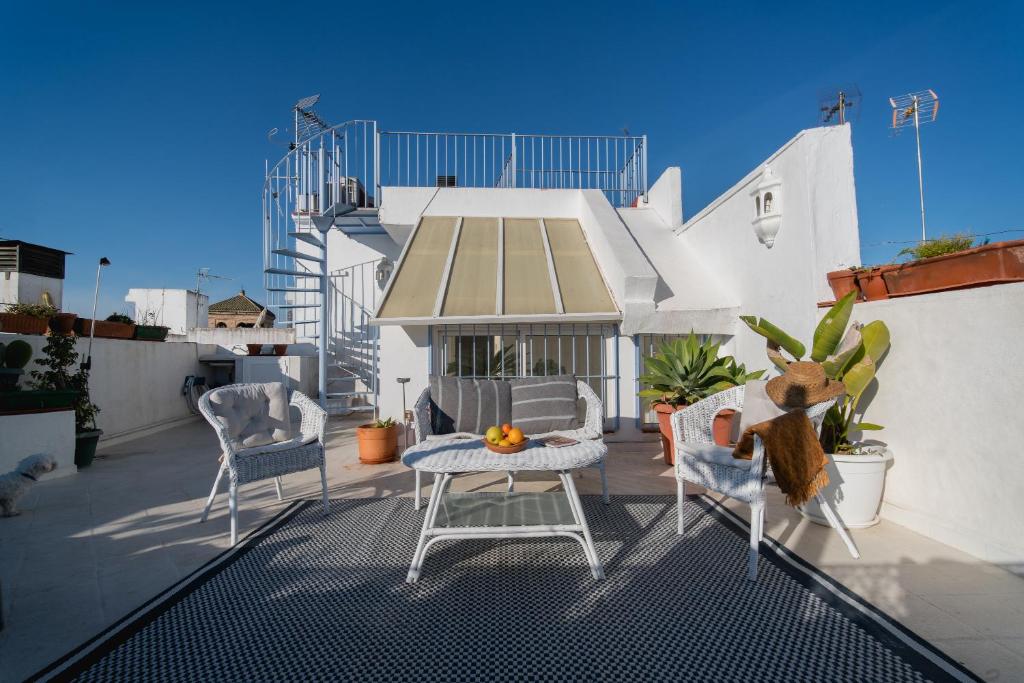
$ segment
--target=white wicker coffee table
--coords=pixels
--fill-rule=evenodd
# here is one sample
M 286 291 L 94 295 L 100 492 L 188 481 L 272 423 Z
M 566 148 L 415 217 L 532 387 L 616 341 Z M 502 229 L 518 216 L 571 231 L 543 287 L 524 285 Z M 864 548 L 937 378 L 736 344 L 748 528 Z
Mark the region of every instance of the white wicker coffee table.
M 402 458 L 403 463 L 418 472 L 434 473 L 434 485 L 429 499 L 419 540 L 406 581 L 413 584 L 419 577 L 427 550 L 438 540 L 447 539 L 540 537 L 557 536 L 573 538 L 581 544 L 594 578 L 603 579 L 604 575 L 572 476 L 572 470 L 591 467 L 603 460 L 607 454 L 607 447 L 601 440 L 586 440 L 572 446 L 549 448 L 536 443 L 514 455 L 503 455 L 491 452 L 479 440 L 433 438 L 407 448 Z M 445 495 L 454 475 L 488 471 L 504 472 L 537 471 L 557 472 L 562 482 L 566 498 L 553 494 L 515 494 L 511 490 L 506 494 L 476 494 L 472 504 L 448 507 Z M 563 502 L 568 514 L 545 519 L 548 513 L 557 513 L 559 507 L 555 498 Z M 446 524 L 438 524 L 439 512 L 445 517 Z

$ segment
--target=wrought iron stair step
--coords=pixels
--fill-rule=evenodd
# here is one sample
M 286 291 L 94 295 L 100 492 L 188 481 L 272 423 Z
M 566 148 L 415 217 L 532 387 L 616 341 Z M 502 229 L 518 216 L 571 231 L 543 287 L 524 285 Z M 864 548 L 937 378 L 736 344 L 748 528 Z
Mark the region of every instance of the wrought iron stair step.
M 283 249 L 275 249 L 271 251 L 275 254 L 322 264 L 325 260 L 322 258 L 317 256 L 304 253 L 294 250 L 281 248 Z
M 303 232 L 289 232 L 288 235 L 322 249 L 324 247 L 324 243 L 316 236 L 311 233 Z
M 264 268 L 264 274 L 271 274 L 291 276 L 301 277 L 320 278 L 322 274 L 305 271 L 292 270 L 281 268 Z

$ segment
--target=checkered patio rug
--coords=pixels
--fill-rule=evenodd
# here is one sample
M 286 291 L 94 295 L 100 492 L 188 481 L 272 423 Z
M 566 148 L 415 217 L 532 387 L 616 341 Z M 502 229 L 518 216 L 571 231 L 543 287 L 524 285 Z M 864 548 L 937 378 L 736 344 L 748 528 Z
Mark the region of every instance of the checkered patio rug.
M 235 547 L 32 678 L 43 680 L 128 681 L 610 681 L 909 681 L 976 680 L 974 675 L 767 537 L 762 550 L 759 582 L 745 580 L 746 524 L 707 497 L 686 500 L 687 534 L 675 535 L 675 499 L 667 496 L 615 496 L 607 507 L 596 497 L 584 496 L 584 507 L 608 576 L 603 582 L 592 579 L 579 544 L 569 539 L 468 540 L 439 542 L 430 550 L 417 585 L 404 582 L 423 518 L 408 498 L 335 500 L 326 519 L 315 501 L 298 501 Z

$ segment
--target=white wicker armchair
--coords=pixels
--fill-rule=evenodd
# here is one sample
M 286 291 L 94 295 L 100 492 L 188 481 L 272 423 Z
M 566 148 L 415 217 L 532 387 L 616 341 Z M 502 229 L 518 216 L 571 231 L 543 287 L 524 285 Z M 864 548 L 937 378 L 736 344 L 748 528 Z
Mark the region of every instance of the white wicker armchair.
M 684 484 L 688 481 L 749 504 L 751 508 L 750 545 L 748 556 L 748 579 L 756 581 L 759 546 L 763 536 L 765 513 L 765 485 L 767 477 L 764 448 L 761 439 L 755 435 L 753 456 L 751 461 L 732 459 L 732 448 L 719 446 L 714 443 L 712 426 L 715 415 L 725 409 L 742 411 L 746 387 L 740 386 L 716 394 L 673 414 L 671 420 L 676 456 L 678 534 L 685 533 L 683 506 L 685 497 Z M 839 532 L 854 558 L 859 557 L 856 547 L 822 495 L 815 496 L 830 524 Z M 825 413 L 835 399 L 808 407 L 805 412 L 819 430 Z
M 529 435 L 533 439 L 557 435 L 572 438 L 580 441 L 601 439 L 603 435 L 603 409 L 601 400 L 587 383 L 577 380 L 577 392 L 579 397 L 584 400 L 586 407 L 584 424 L 582 428 Z M 432 430 L 429 407 L 430 403 L 430 390 L 429 386 L 422 391 L 414 405 L 414 426 L 417 442 L 421 442 L 435 436 Z M 606 473 L 603 459 L 593 466 L 599 469 L 602 485 L 602 497 L 605 504 L 609 504 L 609 498 Z M 420 471 L 416 470 L 415 508 L 421 509 L 421 478 Z M 514 487 L 514 472 L 508 472 L 508 491 L 512 491 Z M 482 435 L 460 433 L 458 434 L 446 434 L 445 437 L 461 436 L 482 437 Z
M 237 543 L 237 489 L 239 485 L 274 478 L 279 499 L 284 498 L 280 476 L 315 468 L 320 469 L 324 515 L 329 511 L 325 464 L 324 434 L 328 415 L 317 403 L 298 391 L 288 391 L 288 408 L 297 408 L 300 414 L 299 434 L 288 440 L 250 448 L 239 448 L 213 410 L 210 399 L 222 392 L 239 392 L 244 385 L 234 384 L 207 391 L 199 400 L 199 410 L 216 432 L 222 449 L 221 463 L 200 521 L 205 523 L 225 470 L 229 476 L 229 500 L 231 545 Z

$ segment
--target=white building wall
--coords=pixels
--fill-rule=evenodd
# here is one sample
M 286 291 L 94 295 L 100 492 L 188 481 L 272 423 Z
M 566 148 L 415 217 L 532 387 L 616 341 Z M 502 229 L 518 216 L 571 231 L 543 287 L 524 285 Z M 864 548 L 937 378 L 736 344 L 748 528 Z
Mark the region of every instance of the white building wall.
M 5 272 L 0 275 L 0 304 L 12 304 L 16 303 L 35 304 L 43 304 L 43 293 L 48 292 L 51 296 L 56 307 L 61 308 L 62 304 L 63 280 L 26 273 L 14 272 Z
M 802 131 L 745 178 L 689 220 L 678 231 L 680 241 L 695 252 L 707 268 L 719 276 L 719 286 L 729 289 L 730 298 L 739 302 L 741 313 L 765 317 L 803 341 L 810 339 L 818 317 L 817 302 L 832 298 L 825 273 L 859 263 L 859 246 L 850 127 L 846 125 Z M 754 199 L 749 195 L 767 165 L 782 182 L 782 224 L 772 249 L 760 244 L 753 230 Z M 741 324 L 737 328 L 735 355 L 750 368 L 768 367 L 764 351 L 764 340 Z
M 863 419 L 883 425 L 885 430 L 864 435 L 887 443 L 895 456 L 886 478 L 882 516 L 937 540 L 991 562 L 1024 564 L 1024 463 L 1020 445 L 1024 440 L 1024 422 L 1021 418 L 1021 388 L 1024 384 L 1024 346 L 1019 339 L 1024 326 L 1024 282 L 856 304 L 852 318 L 863 323 L 882 319 L 891 331 L 891 350 L 879 365 L 877 391 L 869 401 Z
M 382 418 L 393 417 L 400 422 L 402 418 L 402 386 L 397 382 L 397 378 L 408 377 L 410 381 L 406 386 L 406 407 L 411 410 L 422 389 L 426 388 L 430 365 L 430 351 L 428 326 L 381 326 L 380 331 L 380 350 L 382 361 L 380 369 L 380 386 L 379 413 Z
M 181 391 L 186 375 L 209 375 L 208 370 L 198 362 L 199 355 L 213 354 L 218 347 L 184 343 L 166 343 L 96 338 L 93 342 L 92 353 L 93 365 L 90 377 L 90 389 L 93 402 L 102 409 L 97 418 L 97 426 L 104 431 L 103 439 L 126 435 L 133 432 L 169 424 L 190 416 Z M 46 343 L 46 337 L 38 335 L 16 335 L 0 333 L 0 342 L 7 343 L 16 338 L 24 339 L 33 347 L 33 359 L 27 370 L 39 368 L 33 361 L 43 357 L 42 349 Z M 84 357 L 88 349 L 89 338 L 81 338 L 76 345 L 76 350 Z
M 208 296 L 203 294 L 199 294 L 198 307 L 196 292 L 184 289 L 142 288 L 131 288 L 124 300 L 133 307 L 132 316 L 137 324 L 148 321 L 148 314 L 152 314 L 155 324 L 170 327 L 170 334 L 183 335 L 195 327 L 208 327 Z

